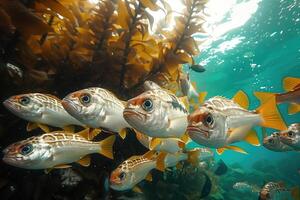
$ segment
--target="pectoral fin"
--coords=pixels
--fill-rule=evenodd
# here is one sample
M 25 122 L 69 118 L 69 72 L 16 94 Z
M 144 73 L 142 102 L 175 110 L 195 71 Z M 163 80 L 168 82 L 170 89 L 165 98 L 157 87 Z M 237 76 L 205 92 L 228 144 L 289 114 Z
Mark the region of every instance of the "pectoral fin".
M 300 104 L 297 104 L 293 103 L 289 105 L 288 108 L 288 114 L 290 115 L 295 114 L 299 112 L 300 112 Z
M 153 179 L 151 173 L 149 172 L 146 177 L 145 180 L 150 181 L 148 182 L 152 182 Z
M 119 133 L 120 137 L 123 139 L 127 138 L 126 137 L 126 133 L 127 134 L 126 128 L 125 128 L 121 129 L 121 131 Z
M 132 190 L 134 191 L 134 192 L 142 194 L 143 193 L 141 189 L 137 186 L 135 186 L 135 188 L 134 186 Z
M 85 167 L 88 167 L 89 166 L 91 161 L 91 157 L 88 155 L 82 158 L 78 161 L 76 162 L 79 164 Z
M 154 150 L 157 146 L 161 144 L 161 142 L 162 142 L 160 138 L 154 138 L 150 141 L 149 148 L 150 150 Z
M 46 133 L 50 132 L 50 130 L 48 126 L 43 124 L 37 123 L 37 126 L 41 129 Z
M 250 130 L 248 133 L 248 134 L 244 140 L 250 144 L 254 146 L 260 146 L 260 142 L 258 136 L 257 138 L 257 134 L 255 130 Z
M 71 133 L 74 133 L 75 129 L 75 127 L 71 125 L 67 126 L 64 126 L 63 129 L 64 130 Z
M 26 129 L 28 132 L 29 132 L 37 128 L 38 128 L 38 127 L 37 123 L 29 122 L 28 123 Z
M 156 168 L 157 169 L 163 172 L 165 169 L 166 168 L 165 163 L 165 159 L 167 155 L 167 154 L 166 152 L 162 152 L 158 155 L 157 159 Z

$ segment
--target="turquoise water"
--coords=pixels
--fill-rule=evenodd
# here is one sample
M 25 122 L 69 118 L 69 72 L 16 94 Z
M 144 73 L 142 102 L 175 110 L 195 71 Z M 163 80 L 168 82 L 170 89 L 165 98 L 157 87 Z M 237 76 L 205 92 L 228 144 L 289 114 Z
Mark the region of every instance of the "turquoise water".
M 195 59 L 206 67 L 206 72 L 201 74 L 192 72 L 191 77 L 192 81 L 197 81 L 198 91 L 208 91 L 207 98 L 220 95 L 230 98 L 240 89 L 244 90 L 248 95 L 250 99 L 250 109 L 254 109 L 260 104 L 253 94 L 254 91 L 284 92 L 282 86 L 282 79 L 287 76 L 300 77 L 300 0 L 287 0 L 283 1 L 275 0 L 264 0 L 259 2 L 257 10 L 245 24 L 229 31 L 210 44 L 210 45 Z M 237 162 L 246 167 L 251 167 L 252 163 L 261 159 L 267 159 L 272 161 L 286 157 L 298 156 L 300 153 L 287 152 L 289 153 L 280 153 L 272 152 L 262 147 L 254 147 L 245 143 L 241 142 L 236 144 L 244 149 L 250 154 L 246 155 L 230 151 L 226 151 L 221 157 L 226 163 L 232 163 Z M 287 115 L 287 105 L 280 105 L 279 107 L 283 117 L 288 125 L 294 122 L 300 122 L 300 112 L 296 115 Z M 222 23 L 230 22 L 231 18 L 227 16 L 223 19 Z M 257 128 L 258 135 L 261 135 L 261 130 Z M 250 2 L 248 1 L 238 1 L 238 3 Z M 268 131 L 269 135 L 273 131 L 269 129 Z

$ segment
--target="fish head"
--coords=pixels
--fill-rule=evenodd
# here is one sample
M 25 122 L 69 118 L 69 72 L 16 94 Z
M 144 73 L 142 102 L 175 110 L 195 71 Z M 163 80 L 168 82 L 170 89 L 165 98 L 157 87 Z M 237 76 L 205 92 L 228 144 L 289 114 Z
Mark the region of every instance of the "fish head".
M 98 122 L 101 121 L 100 117 L 102 116 L 101 111 L 103 111 L 105 101 L 101 96 L 101 92 L 95 88 L 88 88 L 86 89 L 80 90 L 69 94 L 65 97 L 63 98 L 62 103 L 62 104 L 64 108 L 68 113 L 79 121 L 91 127 L 95 128 L 99 128 Z
M 49 144 L 43 143 L 39 141 L 38 137 L 32 137 L 25 140 L 9 145 L 8 147 L 3 150 L 4 158 L 3 156 L 3 161 L 8 164 L 13 166 L 28 169 L 38 169 L 46 160 L 51 158 L 52 156 L 52 150 Z
M 265 189 L 264 189 L 260 192 L 259 199 L 260 200 L 271 200 L 271 195 L 269 190 Z
M 168 118 L 169 112 L 169 106 L 163 97 L 158 94 L 164 95 L 164 93 L 154 92 L 158 90 L 151 90 L 145 92 L 138 96 L 127 101 L 127 104 L 123 112 L 123 117 L 132 127 L 141 132 L 147 134 L 147 133 L 164 131 L 168 127 L 169 123 Z
M 4 106 L 14 114 L 21 118 L 22 118 L 29 121 L 33 121 L 37 120 L 41 118 L 44 110 L 45 110 L 45 106 L 44 104 L 38 96 L 40 96 L 38 94 L 30 93 L 31 94 L 26 94 L 16 95 L 11 97 L 3 102 Z
M 187 131 L 192 140 L 200 144 L 214 143 L 219 136 L 225 135 L 226 118 L 219 112 L 209 107 L 207 107 L 204 103 L 204 105 L 200 107 L 191 114 L 188 117 L 188 124 Z
M 137 183 L 134 182 L 134 176 L 135 176 L 132 170 L 131 171 L 125 161 L 124 163 L 123 163 L 111 173 L 110 180 L 110 187 L 115 190 L 120 191 L 128 190 L 134 187 Z
M 300 140 L 300 128 L 299 124 L 293 124 L 289 126 L 288 130 L 284 131 L 283 130 L 280 134 L 280 138 L 282 142 L 288 145 L 295 145 L 299 144 Z
M 263 139 L 263 146 L 267 148 L 267 149 L 274 150 L 278 150 L 276 149 L 280 148 L 281 144 L 281 140 L 280 139 L 279 134 L 278 132 L 274 132 L 272 135 L 268 136 Z

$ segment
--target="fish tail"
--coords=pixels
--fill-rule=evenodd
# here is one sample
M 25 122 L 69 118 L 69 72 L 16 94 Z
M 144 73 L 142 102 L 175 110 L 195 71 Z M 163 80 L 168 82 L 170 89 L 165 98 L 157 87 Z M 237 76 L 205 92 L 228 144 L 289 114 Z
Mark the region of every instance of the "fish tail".
M 250 130 L 247 135 L 244 139 L 245 141 L 254 146 L 260 146 L 260 142 L 256 132 L 255 130 Z
M 285 77 L 283 80 L 283 87 L 285 91 L 291 91 L 300 86 L 300 78 L 290 77 Z
M 113 145 L 115 141 L 115 135 L 113 135 L 105 139 L 100 142 L 99 143 L 100 149 L 99 153 L 111 159 L 113 159 Z
M 275 96 L 276 96 L 276 94 L 267 92 L 254 92 L 254 94 L 259 100 L 261 104 L 263 104 L 267 102 L 269 100 Z
M 295 187 L 291 189 L 291 194 L 294 200 L 300 200 L 300 187 Z
M 297 104 L 293 103 L 289 105 L 288 108 L 288 114 L 290 115 L 295 114 L 299 112 L 300 112 L 300 104 Z
M 287 128 L 287 127 L 283 119 L 282 118 L 280 113 L 278 109 L 277 109 L 275 96 L 274 96 L 271 98 L 260 106 L 261 107 L 257 108 L 257 113 L 259 113 L 263 120 L 263 121 L 261 124 L 261 126 L 275 129 L 280 130 L 286 130 Z

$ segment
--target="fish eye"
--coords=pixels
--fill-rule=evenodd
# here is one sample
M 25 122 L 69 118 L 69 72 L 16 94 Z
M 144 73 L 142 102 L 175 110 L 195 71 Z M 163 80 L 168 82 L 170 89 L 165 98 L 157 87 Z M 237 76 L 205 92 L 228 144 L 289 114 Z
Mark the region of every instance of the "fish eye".
M 294 132 L 293 131 L 289 131 L 288 134 L 289 137 L 293 137 L 294 136 Z
M 152 110 L 153 106 L 153 103 L 151 99 L 148 99 L 144 100 L 144 101 L 142 105 L 142 107 L 145 111 L 149 111 Z
M 268 141 L 270 144 L 274 144 L 274 141 L 271 137 Z
M 24 96 L 20 98 L 19 101 L 20 104 L 24 105 L 24 106 L 29 104 L 30 102 L 30 98 L 26 96 Z
M 121 172 L 118 177 L 121 179 L 119 180 L 124 180 L 126 176 L 126 173 L 125 172 Z
M 205 121 L 207 125 L 212 126 L 214 124 L 214 120 L 212 115 L 210 114 L 206 116 Z
M 20 147 L 20 152 L 22 155 L 26 155 L 30 153 L 31 151 L 32 153 L 33 147 L 31 144 L 27 144 Z
M 81 95 L 80 99 L 81 103 L 86 104 L 90 103 L 91 99 L 91 98 L 90 94 L 86 94 L 88 93 Z

